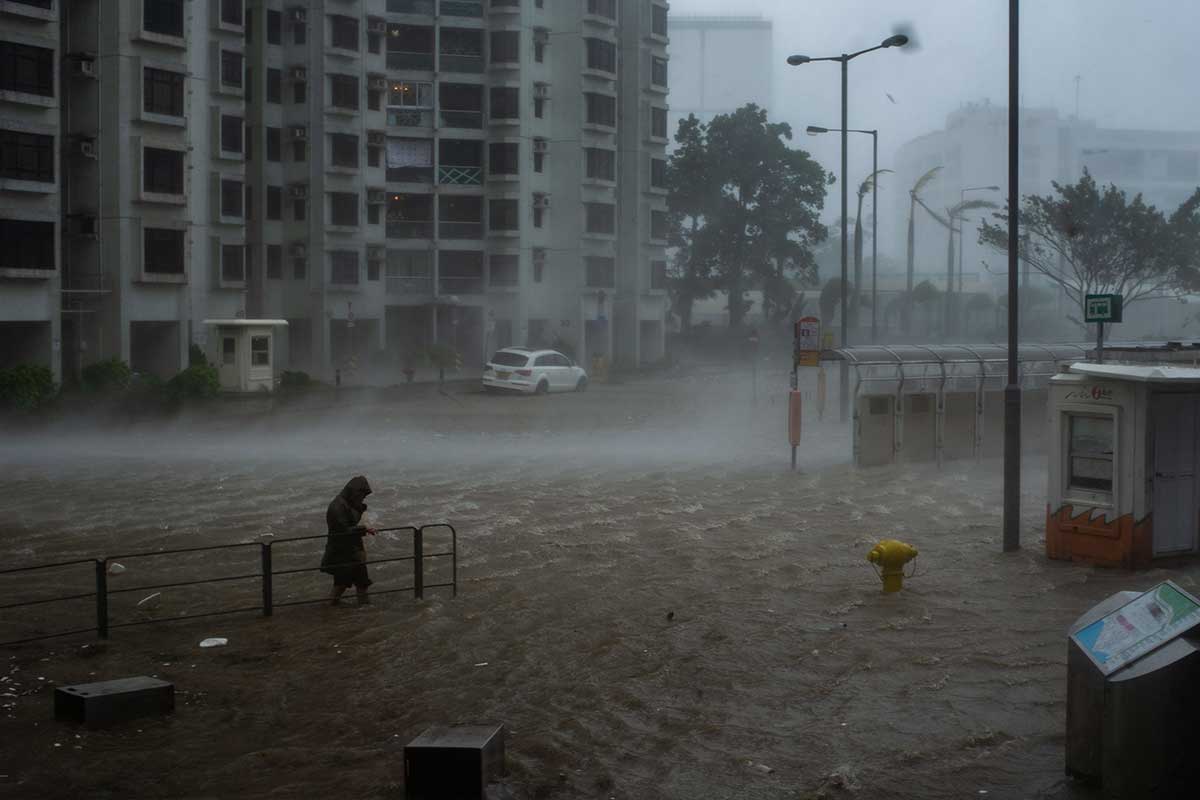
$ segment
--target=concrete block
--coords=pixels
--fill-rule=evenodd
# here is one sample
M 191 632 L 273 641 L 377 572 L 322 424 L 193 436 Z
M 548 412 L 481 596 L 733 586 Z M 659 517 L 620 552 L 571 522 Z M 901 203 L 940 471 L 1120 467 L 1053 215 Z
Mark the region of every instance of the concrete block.
M 168 714 L 175 710 L 174 684 L 145 676 L 128 678 L 56 688 L 54 695 L 55 718 L 86 723 L 90 727 L 101 727 L 141 717 Z
M 483 800 L 488 784 L 504 775 L 504 729 L 502 725 L 461 725 L 429 728 L 405 747 L 405 786 L 407 800 Z

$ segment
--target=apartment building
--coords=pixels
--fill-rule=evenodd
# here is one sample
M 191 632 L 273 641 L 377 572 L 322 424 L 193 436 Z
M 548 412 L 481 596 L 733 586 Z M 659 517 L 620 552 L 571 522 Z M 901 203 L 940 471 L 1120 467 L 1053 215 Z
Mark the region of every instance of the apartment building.
M 138 370 L 166 376 L 185 365 L 189 343 L 206 344 L 205 319 L 243 316 L 287 319 L 287 333 L 274 355 L 279 366 L 347 380 L 395 380 L 399 368 L 434 343 L 450 344 L 472 365 L 498 345 L 559 343 L 586 360 L 600 354 L 630 366 L 662 357 L 665 331 L 665 161 L 667 97 L 667 5 L 656 0 L 211 0 L 0 0 L 0 136 L 5 137 L 0 212 L 6 246 L 0 256 L 0 365 L 33 360 L 71 375 L 85 363 L 116 355 Z

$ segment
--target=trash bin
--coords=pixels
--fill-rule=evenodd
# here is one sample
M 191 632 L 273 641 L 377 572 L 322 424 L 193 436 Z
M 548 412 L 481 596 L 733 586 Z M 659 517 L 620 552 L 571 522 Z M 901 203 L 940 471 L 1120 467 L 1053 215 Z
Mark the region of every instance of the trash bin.
M 1194 628 L 1106 676 L 1073 636 L 1141 596 L 1142 592 L 1124 591 L 1114 594 L 1082 615 L 1069 630 L 1066 738 L 1066 773 L 1101 788 L 1103 798 L 1178 797 L 1193 796 L 1198 771 L 1196 753 L 1200 738 L 1200 628 Z

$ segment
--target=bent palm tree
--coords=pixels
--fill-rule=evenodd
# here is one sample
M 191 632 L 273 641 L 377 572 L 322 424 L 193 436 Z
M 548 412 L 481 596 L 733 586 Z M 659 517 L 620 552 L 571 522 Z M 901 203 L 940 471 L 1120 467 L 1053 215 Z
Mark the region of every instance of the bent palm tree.
M 908 223 L 906 300 L 902 322 L 904 334 L 910 333 L 914 271 L 915 235 L 915 215 L 916 205 L 920 202 L 919 194 L 936 176 L 942 167 L 938 166 L 929 170 L 918 179 L 910 190 L 910 210 Z M 927 206 L 921 205 L 929 210 Z
M 946 209 L 946 215 L 949 222 L 948 229 L 947 260 L 947 281 L 945 319 L 945 334 L 948 339 L 957 327 L 957 317 L 954 306 L 957 302 L 957 296 L 961 291 L 961 285 L 955 293 L 953 280 L 955 259 L 954 240 L 954 224 L 957 219 L 957 229 L 960 239 L 963 234 L 965 217 L 969 212 L 982 209 L 992 209 L 999 208 L 995 202 L 984 200 L 967 200 Z
M 863 247 L 863 201 L 865 196 L 872 191 L 879 175 L 894 172 L 888 169 L 882 169 L 874 171 L 859 185 L 857 192 L 857 212 L 853 247 L 854 261 L 853 296 L 851 306 L 851 325 L 858 326 L 858 312 L 861 302 Z M 872 214 L 876 213 L 873 207 Z

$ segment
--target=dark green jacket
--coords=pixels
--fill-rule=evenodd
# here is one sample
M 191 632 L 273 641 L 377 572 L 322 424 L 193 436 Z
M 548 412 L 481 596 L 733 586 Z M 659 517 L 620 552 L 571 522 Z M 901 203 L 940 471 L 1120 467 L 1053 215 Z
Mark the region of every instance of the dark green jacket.
M 326 516 L 328 535 L 321 565 L 322 570 L 332 574 L 334 569 L 356 563 L 365 563 L 366 557 L 363 536 L 366 530 L 358 524 L 367 507 L 363 499 L 372 492 L 365 476 L 353 477 L 328 506 Z

